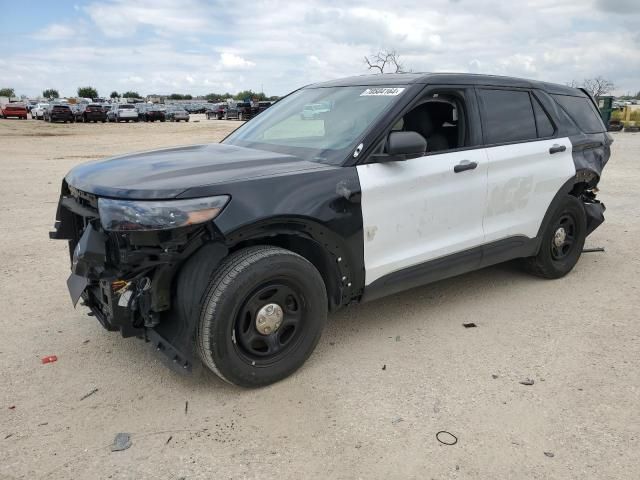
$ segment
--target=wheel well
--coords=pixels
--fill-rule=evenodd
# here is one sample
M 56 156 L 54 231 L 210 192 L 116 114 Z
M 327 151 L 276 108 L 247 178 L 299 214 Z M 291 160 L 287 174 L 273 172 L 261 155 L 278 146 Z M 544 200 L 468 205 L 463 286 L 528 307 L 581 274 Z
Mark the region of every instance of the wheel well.
M 302 236 L 289 234 L 277 234 L 272 236 L 254 238 L 239 242 L 229 249 L 231 252 L 254 245 L 266 245 L 277 246 L 294 252 L 308 260 L 319 272 L 322 277 L 326 287 L 330 311 L 334 311 L 342 305 L 341 296 L 341 286 L 340 273 L 336 263 L 336 259 L 319 244 L 310 238 Z

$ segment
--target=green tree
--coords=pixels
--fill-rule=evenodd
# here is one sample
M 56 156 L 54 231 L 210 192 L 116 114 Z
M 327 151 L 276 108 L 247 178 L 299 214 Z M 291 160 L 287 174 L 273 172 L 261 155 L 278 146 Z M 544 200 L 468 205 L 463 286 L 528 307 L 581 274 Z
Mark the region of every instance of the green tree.
M 168 96 L 170 97 L 167 97 L 171 100 L 182 100 L 184 99 L 184 95 L 175 93 L 172 94 Z
M 47 89 L 42 92 L 42 96 L 45 98 L 50 99 L 60 98 L 59 92 L 55 89 Z
M 117 91 L 112 91 L 110 95 L 110 98 L 114 99 L 119 97 L 119 95 Z
M 271 96 L 267 99 L 271 101 L 276 101 L 280 99 L 280 97 L 278 96 Z
M 239 92 L 233 97 L 237 100 L 251 100 L 255 99 L 260 100 L 266 100 L 267 98 L 265 94 L 263 93 L 258 93 L 251 90 L 245 90 L 240 92 Z
M 129 91 L 122 93 L 121 97 L 124 98 L 141 98 L 141 96 L 138 92 L 132 91 Z
M 188 94 L 187 94 L 183 96 L 184 100 L 191 100 L 193 99 L 192 95 Z
M 98 97 L 98 93 L 96 89 L 92 87 L 88 86 L 84 87 L 80 87 L 77 89 L 77 93 L 78 97 L 89 98 L 96 98 Z
M 13 97 L 15 96 L 15 92 L 13 88 L 1 88 L 0 91 L 0 96 L 5 97 Z

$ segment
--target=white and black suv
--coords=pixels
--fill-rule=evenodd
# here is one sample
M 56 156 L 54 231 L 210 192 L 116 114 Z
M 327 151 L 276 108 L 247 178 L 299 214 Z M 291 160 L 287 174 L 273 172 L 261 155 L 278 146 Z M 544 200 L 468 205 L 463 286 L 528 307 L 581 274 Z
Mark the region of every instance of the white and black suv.
M 64 178 L 53 238 L 69 240 L 73 271 L 67 282 L 74 304 L 81 298 L 106 329 L 146 339 L 173 365 L 188 373 L 203 363 L 226 381 L 249 387 L 266 385 L 286 377 L 302 365 L 317 345 L 329 311 L 519 257 L 533 273 L 550 279 L 565 276 L 578 261 L 587 235 L 603 222 L 604 205 L 595 198 L 596 187 L 610 155 L 611 137 L 606 132 L 593 99 L 579 89 L 522 79 L 464 74 L 398 74 L 355 77 L 308 86 L 292 93 L 218 143 L 138 153 L 77 166 Z M 324 107 L 309 119 L 304 113 L 310 104 Z

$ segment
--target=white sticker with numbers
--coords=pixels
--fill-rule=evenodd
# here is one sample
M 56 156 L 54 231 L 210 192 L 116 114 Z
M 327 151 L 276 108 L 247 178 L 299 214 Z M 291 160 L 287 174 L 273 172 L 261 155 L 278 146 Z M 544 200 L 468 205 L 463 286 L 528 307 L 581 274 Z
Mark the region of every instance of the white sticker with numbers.
M 360 96 L 396 96 L 403 92 L 405 87 L 380 87 L 378 88 L 369 88 L 364 91 Z

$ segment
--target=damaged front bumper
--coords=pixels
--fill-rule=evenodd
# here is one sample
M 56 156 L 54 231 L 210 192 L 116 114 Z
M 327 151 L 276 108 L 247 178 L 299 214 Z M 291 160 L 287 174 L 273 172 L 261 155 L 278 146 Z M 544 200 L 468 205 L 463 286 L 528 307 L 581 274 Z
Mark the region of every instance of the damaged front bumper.
M 158 232 L 107 232 L 101 226 L 97 208 L 97 197 L 80 191 L 63 183 L 54 230 L 50 234 L 50 238 L 68 240 L 71 262 L 71 274 L 66 282 L 74 307 L 80 299 L 106 330 L 120 332 L 123 337 L 138 337 L 150 342 L 155 350 L 163 354 L 161 358 L 168 361 L 168 365 L 181 372 L 191 372 L 197 363 L 193 350 L 193 340 L 197 315 L 191 305 L 193 298 L 184 299 L 178 293 L 177 283 L 195 267 L 187 267 L 195 252 L 208 243 L 209 260 L 206 265 L 215 265 L 226 253 L 226 248 L 218 242 L 219 238 L 211 225 L 192 226 Z

